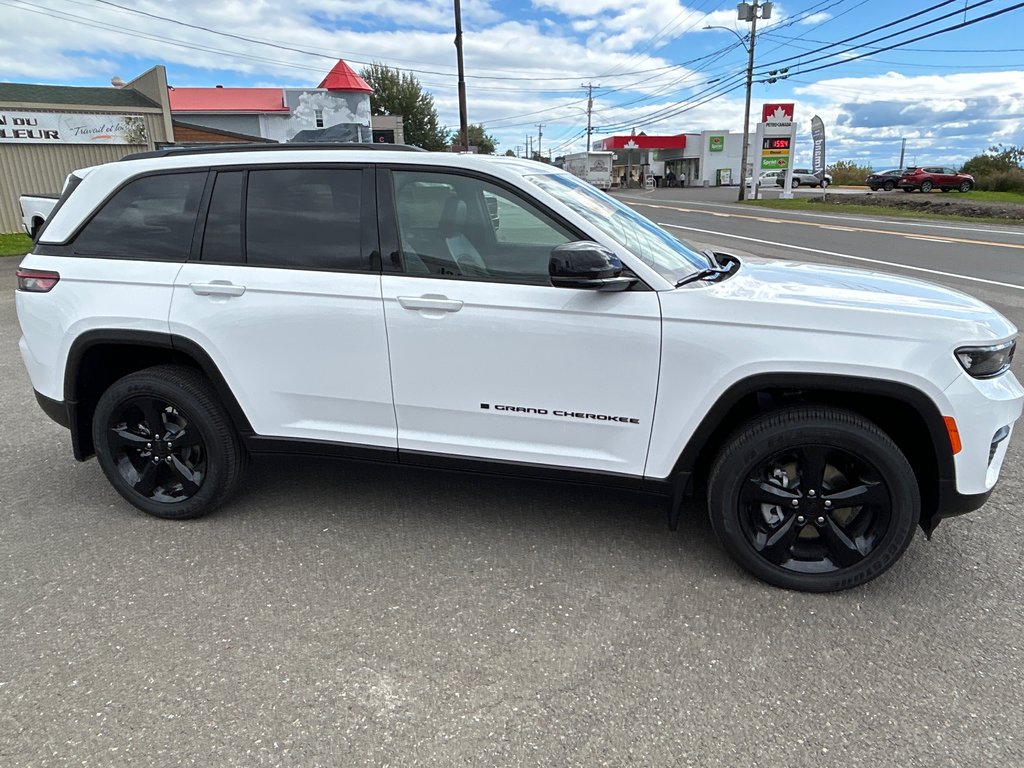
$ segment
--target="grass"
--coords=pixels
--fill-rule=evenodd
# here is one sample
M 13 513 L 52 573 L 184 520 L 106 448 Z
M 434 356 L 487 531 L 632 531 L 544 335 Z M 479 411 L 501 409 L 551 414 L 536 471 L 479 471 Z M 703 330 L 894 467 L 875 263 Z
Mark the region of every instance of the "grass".
M 977 190 L 964 194 L 956 193 L 964 199 L 967 199 L 1024 205 L 1024 193 L 1016 192 L 1006 192 L 978 191 Z
M 937 220 L 949 221 L 950 220 L 983 223 L 1010 224 L 1024 227 L 1024 220 L 1008 218 L 963 216 L 941 213 L 934 213 L 883 206 L 823 203 L 818 200 L 796 199 L 785 200 L 779 199 L 746 201 L 746 205 L 786 210 L 811 211 L 822 213 L 845 213 L 862 215 L 873 215 L 899 218 Z M 970 194 L 1007 194 L 1005 193 L 969 193 L 960 197 L 966 197 Z
M 0 234 L 0 257 L 24 255 L 31 249 L 32 241 L 29 237 L 23 234 L 11 233 L 13 234 Z

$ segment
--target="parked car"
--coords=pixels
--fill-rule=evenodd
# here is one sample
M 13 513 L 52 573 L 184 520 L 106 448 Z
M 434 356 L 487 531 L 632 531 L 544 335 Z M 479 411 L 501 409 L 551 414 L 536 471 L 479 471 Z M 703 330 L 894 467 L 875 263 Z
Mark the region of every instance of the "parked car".
M 898 185 L 900 180 L 906 171 L 905 169 L 892 169 L 870 174 L 864 182 L 872 191 L 877 191 L 882 188 L 885 191 L 892 191 Z
M 838 267 L 697 251 L 590 184 L 550 166 L 515 158 L 325 146 L 161 150 L 74 172 L 47 226 L 17 270 L 20 348 L 38 403 L 47 415 L 70 430 L 73 455 L 81 461 L 93 456 L 118 494 L 146 514 L 173 519 L 197 518 L 224 503 L 243 481 L 248 455 L 293 453 L 588 482 L 664 494 L 674 525 L 686 496 L 696 496 L 728 554 L 757 577 L 783 587 L 819 592 L 850 588 L 880 575 L 902 555 L 919 526 L 929 535 L 943 518 L 980 508 L 997 482 L 1024 393 L 1010 369 L 1018 330 L 997 311 L 958 291 L 904 277 Z M 488 195 L 501 201 L 501 229 L 496 229 Z M 59 469 L 39 466 L 41 482 Z
M 927 167 L 912 167 L 907 169 L 899 180 L 898 184 L 904 191 L 909 192 L 918 189 L 922 192 L 930 192 L 935 188 L 941 189 L 942 192 L 948 192 L 955 189 L 963 193 L 969 192 L 974 187 L 974 179 L 971 175 L 958 172 L 948 167 L 931 166 Z
M 783 171 L 766 171 L 761 173 L 758 178 L 758 186 L 774 186 L 779 175 L 786 173 Z M 752 180 L 749 175 L 745 180 L 745 185 L 749 187 Z
M 59 194 L 26 194 L 20 196 L 19 202 L 22 214 L 23 230 L 34 239 L 51 213 L 59 198 Z
M 808 169 L 793 169 L 792 186 L 797 187 L 803 185 L 814 187 L 828 187 L 832 182 L 832 176 L 826 173 L 822 180 Z M 776 185 L 785 187 L 785 171 L 782 171 L 776 178 Z

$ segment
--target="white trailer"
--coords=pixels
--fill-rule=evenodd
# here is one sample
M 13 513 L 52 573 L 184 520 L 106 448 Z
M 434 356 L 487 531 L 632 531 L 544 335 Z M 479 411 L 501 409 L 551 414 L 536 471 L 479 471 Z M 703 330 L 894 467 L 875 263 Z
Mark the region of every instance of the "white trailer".
M 607 190 L 611 187 L 612 179 L 612 167 L 614 159 L 614 152 L 608 151 L 590 151 L 569 154 L 564 157 L 563 164 L 564 169 L 570 173 L 602 190 Z

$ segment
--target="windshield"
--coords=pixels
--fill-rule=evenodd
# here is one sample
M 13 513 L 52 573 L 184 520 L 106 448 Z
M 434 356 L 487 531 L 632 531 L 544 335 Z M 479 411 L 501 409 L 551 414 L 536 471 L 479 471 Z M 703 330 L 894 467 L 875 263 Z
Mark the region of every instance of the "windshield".
M 697 271 L 709 267 L 709 259 L 678 241 L 655 224 L 632 209 L 588 184 L 570 175 L 549 173 L 526 176 L 529 180 L 576 212 L 672 283 Z

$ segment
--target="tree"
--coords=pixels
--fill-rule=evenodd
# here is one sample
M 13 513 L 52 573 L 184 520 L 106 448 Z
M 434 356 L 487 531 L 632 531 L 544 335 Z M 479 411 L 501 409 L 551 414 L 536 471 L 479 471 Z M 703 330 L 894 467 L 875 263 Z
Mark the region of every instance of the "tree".
M 1000 173 L 1010 172 L 1020 169 L 1024 163 L 1024 147 L 1018 147 L 1014 146 L 1006 147 L 1001 144 L 989 148 L 986 153 L 973 157 L 964 163 L 961 171 L 977 178 Z
M 510 149 L 503 154 L 508 157 L 516 157 L 516 154 L 514 150 Z
M 864 165 L 859 165 L 852 161 L 842 160 L 827 166 L 826 170 L 832 177 L 832 184 L 851 185 L 849 184 L 862 185 L 867 177 L 872 173 L 872 169 L 868 166 Z
M 468 139 L 469 146 L 477 146 L 478 150 L 478 154 L 494 154 L 497 143 L 490 135 L 486 133 L 483 124 L 471 124 L 467 125 Z M 456 136 L 456 143 L 458 143 L 458 136 Z
M 450 133 L 440 122 L 432 95 L 424 91 L 416 77 L 410 73 L 403 73 L 397 69 L 393 69 L 381 63 L 376 62 L 361 70 L 360 75 L 374 90 L 371 100 L 371 110 L 374 115 L 400 115 L 403 119 L 405 143 L 433 151 L 440 151 L 448 148 Z

